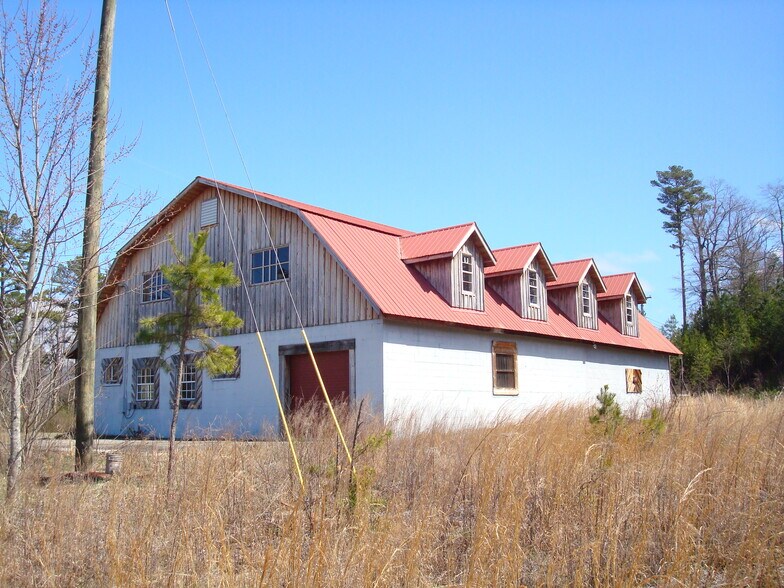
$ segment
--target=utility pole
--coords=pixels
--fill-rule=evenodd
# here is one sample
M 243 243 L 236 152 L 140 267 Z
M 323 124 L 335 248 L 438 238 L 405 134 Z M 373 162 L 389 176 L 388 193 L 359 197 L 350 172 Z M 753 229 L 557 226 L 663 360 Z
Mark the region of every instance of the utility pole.
M 85 204 L 83 249 L 82 258 L 82 276 L 80 288 L 78 332 L 78 354 L 75 407 L 76 419 L 75 442 L 75 468 L 80 471 L 88 470 L 92 464 L 95 432 L 94 427 L 94 401 L 96 334 L 98 291 L 98 258 L 103 189 L 111 66 L 116 6 L 116 0 L 104 0 L 100 27 L 91 135 L 88 168 L 88 179 Z

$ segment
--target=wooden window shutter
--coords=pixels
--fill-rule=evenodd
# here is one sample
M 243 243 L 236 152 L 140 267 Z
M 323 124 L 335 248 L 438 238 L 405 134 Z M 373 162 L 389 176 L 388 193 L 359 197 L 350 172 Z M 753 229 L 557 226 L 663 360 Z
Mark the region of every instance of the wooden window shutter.
M 626 393 L 642 393 L 642 372 L 640 369 L 628 368 L 626 370 Z
M 201 207 L 201 222 L 200 224 L 201 228 L 204 228 L 217 224 L 218 220 L 218 201 L 216 197 L 208 200 L 203 201 Z

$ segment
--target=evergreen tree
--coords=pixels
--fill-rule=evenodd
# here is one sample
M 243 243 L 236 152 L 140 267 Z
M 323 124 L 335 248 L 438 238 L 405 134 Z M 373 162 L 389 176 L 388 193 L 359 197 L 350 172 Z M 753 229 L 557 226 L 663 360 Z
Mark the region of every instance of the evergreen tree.
M 657 198 L 662 207 L 658 210 L 667 217 L 663 224 L 663 228 L 676 238 L 672 247 L 678 251 L 680 266 L 681 294 L 682 298 L 682 325 L 686 325 L 687 321 L 685 262 L 685 229 L 686 221 L 699 205 L 706 201 L 708 197 L 700 181 L 695 179 L 692 171 L 679 166 L 674 165 L 665 171 L 657 171 L 657 179 L 651 181 L 651 186 L 659 188 L 660 192 Z
M 236 364 L 236 355 L 232 347 L 216 344 L 211 335 L 216 332 L 222 334 L 242 326 L 242 319 L 233 312 L 223 308 L 219 295 L 219 288 L 236 285 L 238 281 L 231 264 L 212 262 L 205 250 L 208 231 L 202 231 L 196 235 L 189 236 L 191 252 L 187 258 L 169 238 L 177 262 L 160 268 L 168 284 L 174 303 L 174 310 L 156 317 L 142 319 L 137 339 L 141 343 L 158 343 L 162 359 L 172 345 L 177 349 L 176 382 L 169 439 L 169 460 L 167 474 L 167 486 L 171 488 L 176 457 L 175 450 L 175 439 L 181 399 L 181 389 L 186 356 L 189 352 L 196 354 L 195 369 L 206 369 L 210 375 L 231 372 Z M 192 340 L 197 344 L 194 349 L 187 346 Z

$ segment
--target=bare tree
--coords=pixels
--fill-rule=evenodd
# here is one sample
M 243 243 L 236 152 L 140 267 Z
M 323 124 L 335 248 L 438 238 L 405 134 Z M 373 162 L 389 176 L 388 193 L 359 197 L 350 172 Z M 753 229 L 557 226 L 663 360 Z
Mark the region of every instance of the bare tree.
M 75 51 L 78 37 L 73 31 L 73 21 L 60 16 L 49 2 L 44 0 L 36 11 L 22 4 L 13 15 L 2 8 L 0 14 L 0 144 L 5 156 L 5 164 L 0 170 L 2 184 L 2 208 L 18 216 L 29 238 L 29 249 L 23 257 L 15 256 L 5 233 L 0 238 L 11 256 L 8 268 L 21 293 L 18 310 L 19 318 L 10 332 L 3 330 L 0 341 L 3 353 L 8 359 L 10 384 L 9 399 L 9 450 L 7 484 L 7 499 L 13 496 L 22 464 L 22 391 L 36 350 L 36 338 L 51 315 L 51 302 L 46 293 L 58 260 L 76 234 L 79 213 L 74 211 L 77 195 L 84 192 L 90 119 L 89 100 L 92 90 L 94 53 L 90 45 L 81 57 L 81 66 L 76 76 L 65 81 L 60 71 L 62 61 Z
M 780 180 L 773 184 L 767 184 L 763 189 L 763 193 L 770 204 L 771 208 L 771 214 L 777 233 L 778 241 L 777 245 L 778 251 L 778 257 L 781 266 L 782 278 L 784 278 L 784 183 Z

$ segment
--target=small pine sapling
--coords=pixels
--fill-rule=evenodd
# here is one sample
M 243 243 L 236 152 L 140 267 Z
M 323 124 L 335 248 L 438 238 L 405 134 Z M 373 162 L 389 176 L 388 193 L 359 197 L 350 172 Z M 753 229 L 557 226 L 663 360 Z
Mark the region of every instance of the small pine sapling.
M 213 262 L 205 251 L 208 232 L 202 231 L 189 237 L 192 252 L 187 257 L 177 247 L 170 236 L 169 240 L 177 262 L 161 267 L 161 271 L 167 282 L 174 304 L 174 310 L 158 316 L 142 319 L 137 337 L 139 343 L 158 343 L 161 359 L 170 347 L 175 346 L 178 351 L 176 371 L 176 384 L 172 401 L 172 416 L 169 438 L 169 460 L 167 472 L 167 487 L 171 489 L 175 460 L 175 439 L 181 399 L 183 374 L 187 352 L 196 353 L 195 370 L 205 370 L 212 376 L 233 371 L 237 360 L 235 351 L 230 347 L 216 343 L 212 337 L 212 333 L 226 334 L 244 323 L 234 312 L 223 308 L 219 294 L 220 288 L 237 285 L 239 281 L 234 272 L 233 265 L 220 262 Z M 197 341 L 198 349 L 188 349 L 188 341 Z
M 596 397 L 598 404 L 594 409 L 594 413 L 589 416 L 589 422 L 593 425 L 600 425 L 604 427 L 604 433 L 607 435 L 613 435 L 617 429 L 624 421 L 620 405 L 616 402 L 616 394 L 609 392 L 609 385 L 604 385 Z

